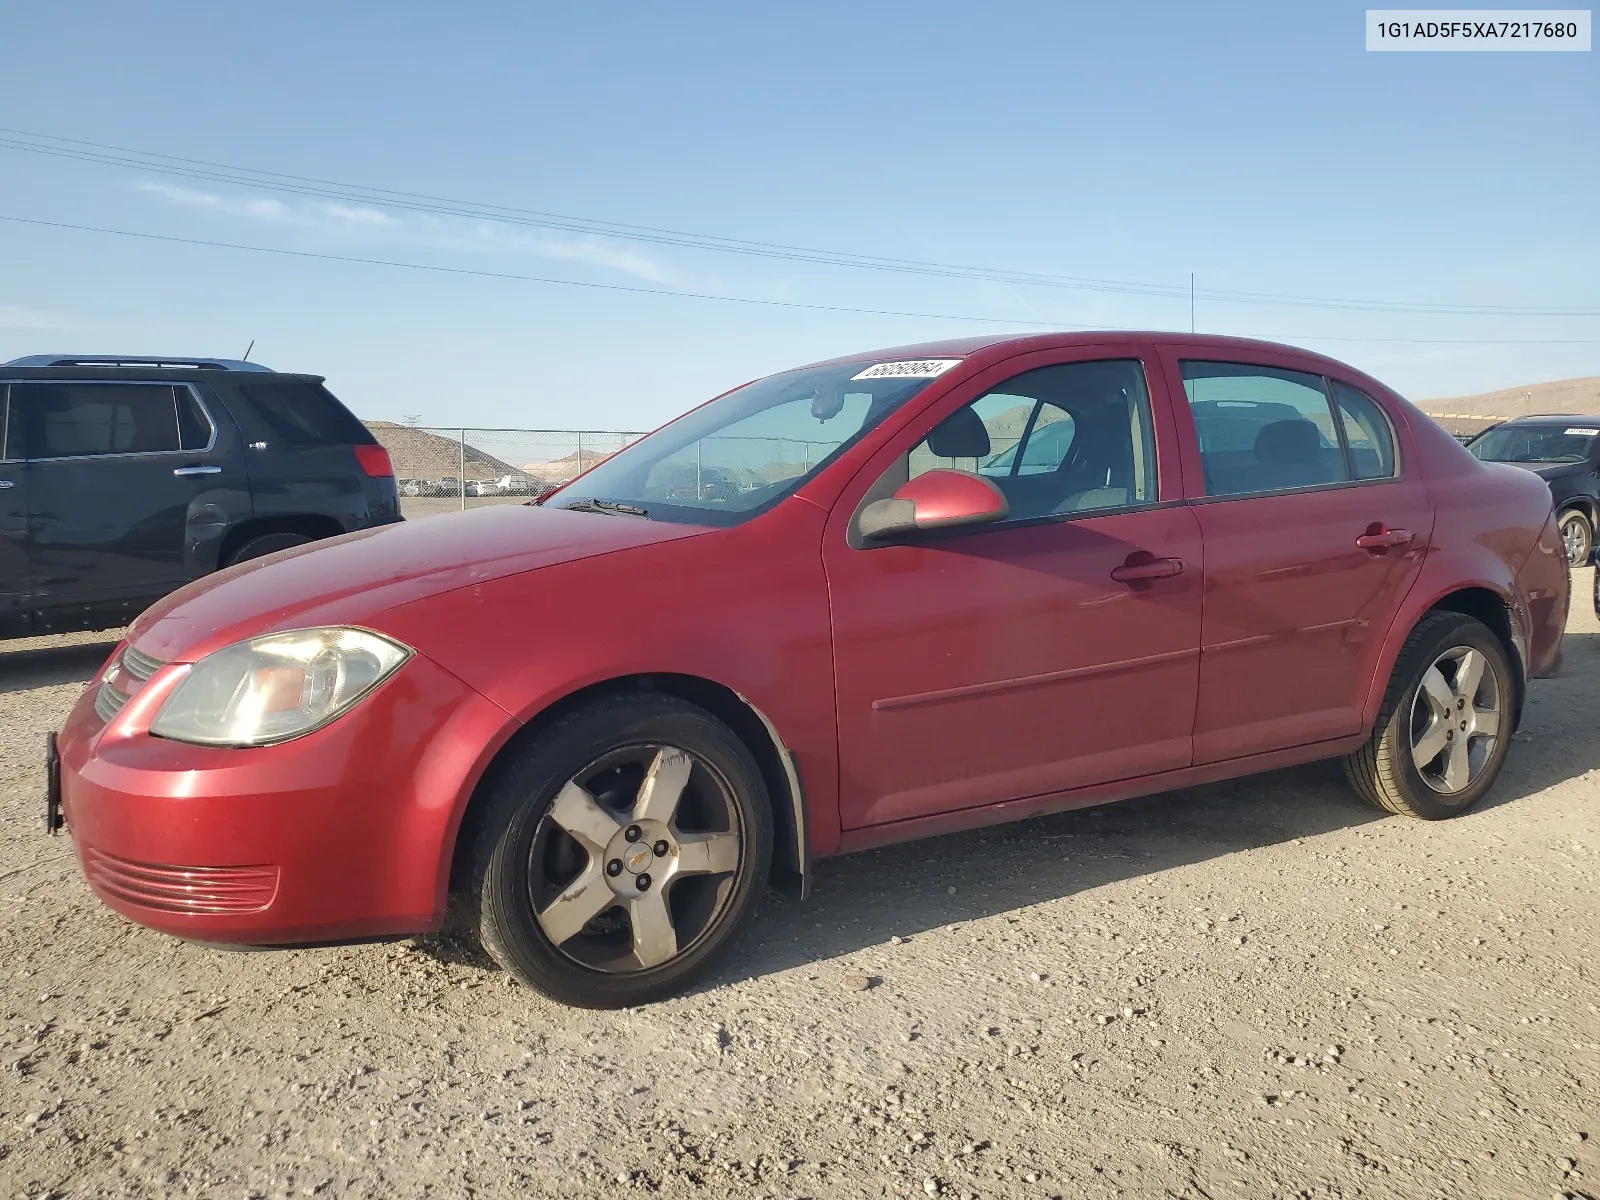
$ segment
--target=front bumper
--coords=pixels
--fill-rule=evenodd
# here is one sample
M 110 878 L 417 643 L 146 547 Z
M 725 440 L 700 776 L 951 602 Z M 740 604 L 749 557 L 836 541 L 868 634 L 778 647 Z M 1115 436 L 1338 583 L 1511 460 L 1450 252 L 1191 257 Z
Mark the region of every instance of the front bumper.
M 286 944 L 422 932 L 442 922 L 454 836 L 467 798 L 489 758 L 515 724 L 508 714 L 425 657 L 417 655 L 354 709 L 311 735 L 274 746 L 248 749 L 201 747 L 153 737 L 146 731 L 160 705 L 188 668 L 166 664 L 107 722 L 94 711 L 98 680 L 81 696 L 58 739 L 62 809 L 83 871 L 97 897 L 121 915 L 163 932 L 199 940 L 251 944 Z

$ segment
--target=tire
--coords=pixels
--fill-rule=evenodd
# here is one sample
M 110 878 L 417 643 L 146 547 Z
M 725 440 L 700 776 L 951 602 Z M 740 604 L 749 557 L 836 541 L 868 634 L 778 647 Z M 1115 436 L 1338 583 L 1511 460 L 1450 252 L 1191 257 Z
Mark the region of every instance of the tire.
M 1578 509 L 1569 509 L 1559 514 L 1558 527 L 1570 567 L 1585 567 L 1591 564 L 1594 550 L 1594 530 L 1588 518 Z
M 273 532 L 259 535 L 249 539 L 231 553 L 223 565 L 228 567 L 276 552 L 310 543 L 315 539 L 305 535 L 288 532 Z
M 743 742 L 705 710 L 667 695 L 638 694 L 600 698 L 562 717 L 494 772 L 470 819 L 468 898 L 484 949 L 515 978 L 559 1002 L 589 1009 L 640 1005 L 679 991 L 723 953 L 754 914 L 770 868 L 773 840 L 771 805 L 760 769 Z
M 1358 795 L 1388 812 L 1430 820 L 1449 818 L 1470 810 L 1492 786 L 1504 762 L 1514 728 L 1516 685 L 1504 647 L 1483 623 L 1461 614 L 1437 611 L 1425 617 L 1410 634 L 1396 662 L 1373 733 L 1366 745 L 1343 759 L 1346 776 Z M 1476 686 L 1461 674 L 1474 661 L 1478 664 Z M 1466 688 L 1471 688 L 1471 716 L 1466 714 Z

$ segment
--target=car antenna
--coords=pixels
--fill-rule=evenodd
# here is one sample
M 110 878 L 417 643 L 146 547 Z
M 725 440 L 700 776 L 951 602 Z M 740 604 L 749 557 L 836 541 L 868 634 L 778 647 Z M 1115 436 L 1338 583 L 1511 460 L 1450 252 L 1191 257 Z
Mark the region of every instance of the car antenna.
M 242 361 L 248 361 L 249 355 L 253 349 L 254 343 L 254 339 L 252 339 L 249 344 L 241 360 Z

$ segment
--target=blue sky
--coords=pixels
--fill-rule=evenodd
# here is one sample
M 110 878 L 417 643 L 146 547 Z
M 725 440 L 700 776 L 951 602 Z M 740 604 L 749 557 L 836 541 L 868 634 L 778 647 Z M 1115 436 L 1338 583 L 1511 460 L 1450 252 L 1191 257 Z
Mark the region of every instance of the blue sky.
M 1591 54 L 1366 54 L 1359 5 L 806 4 L 117 5 L 58 2 L 8 8 L 0 126 L 267 171 L 610 222 L 864 255 L 1184 288 L 1197 273 L 1199 329 L 1294 341 L 1351 361 L 1418 399 L 1600 372 L 1600 316 L 1468 316 L 1221 302 L 1206 289 L 1433 304 L 1600 308 L 1600 62 Z M 323 254 L 763 300 L 988 319 L 884 316 L 678 298 L 211 248 L 0 221 L 0 359 L 44 351 L 239 355 L 253 338 L 261 362 L 320 374 L 362 416 L 447 425 L 644 428 L 752 376 L 858 349 L 1046 323 L 1187 329 L 1188 299 L 856 269 L 422 212 L 0 149 L 0 215 Z

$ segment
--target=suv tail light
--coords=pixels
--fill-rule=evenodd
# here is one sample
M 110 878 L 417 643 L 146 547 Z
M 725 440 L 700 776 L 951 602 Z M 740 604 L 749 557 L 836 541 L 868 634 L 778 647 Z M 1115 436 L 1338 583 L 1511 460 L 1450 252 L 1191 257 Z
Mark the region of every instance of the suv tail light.
M 361 468 L 369 477 L 379 478 L 395 476 L 390 454 L 384 446 L 376 444 L 359 444 L 354 446 L 355 455 Z

